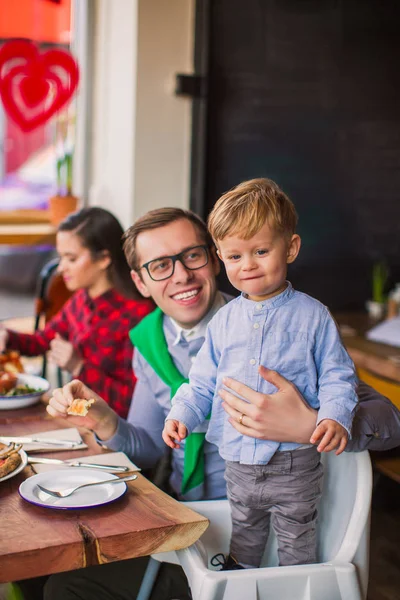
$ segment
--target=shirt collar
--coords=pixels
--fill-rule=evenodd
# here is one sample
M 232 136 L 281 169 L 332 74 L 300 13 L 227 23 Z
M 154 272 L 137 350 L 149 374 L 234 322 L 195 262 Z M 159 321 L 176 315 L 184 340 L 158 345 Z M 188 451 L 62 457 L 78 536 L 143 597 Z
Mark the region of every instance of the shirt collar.
M 182 341 L 189 342 L 205 336 L 206 330 L 209 322 L 221 307 L 226 304 L 226 300 L 222 293 L 218 291 L 213 304 L 211 308 L 199 323 L 190 329 L 183 329 L 176 321 L 171 318 L 170 319 L 176 331 L 176 337 L 172 345 L 174 346 L 178 345 Z
M 267 299 L 260 302 L 256 302 L 252 300 L 248 299 L 244 293 L 241 294 L 241 298 L 250 308 L 253 311 L 260 313 L 264 312 L 266 310 L 277 308 L 284 304 L 291 298 L 294 293 L 294 290 L 291 283 L 286 280 L 287 286 L 281 293 L 277 295 Z

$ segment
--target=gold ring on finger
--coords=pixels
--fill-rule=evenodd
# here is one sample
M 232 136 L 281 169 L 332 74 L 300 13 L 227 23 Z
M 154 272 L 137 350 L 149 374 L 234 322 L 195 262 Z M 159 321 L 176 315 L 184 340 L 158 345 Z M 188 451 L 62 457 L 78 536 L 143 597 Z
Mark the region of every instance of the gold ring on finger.
M 243 412 L 240 416 L 238 421 L 241 426 L 243 423 L 244 414 Z

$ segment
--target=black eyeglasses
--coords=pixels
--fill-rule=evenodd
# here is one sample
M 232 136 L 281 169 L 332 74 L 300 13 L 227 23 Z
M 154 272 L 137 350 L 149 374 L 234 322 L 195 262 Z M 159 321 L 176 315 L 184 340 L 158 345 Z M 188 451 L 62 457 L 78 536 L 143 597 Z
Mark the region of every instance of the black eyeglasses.
M 142 265 L 139 270 L 145 268 L 147 271 L 151 279 L 155 281 L 161 281 L 170 278 L 174 273 L 176 261 L 180 261 L 185 268 L 191 270 L 199 269 L 207 265 L 209 258 L 209 254 L 207 245 L 199 245 L 187 249 L 182 252 L 175 255 L 162 257 L 150 261 Z

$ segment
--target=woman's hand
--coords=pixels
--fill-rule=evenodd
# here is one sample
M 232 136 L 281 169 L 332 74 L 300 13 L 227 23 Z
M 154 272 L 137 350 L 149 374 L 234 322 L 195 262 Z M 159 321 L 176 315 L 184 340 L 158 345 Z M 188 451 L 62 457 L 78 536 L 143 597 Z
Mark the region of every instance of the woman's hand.
M 49 359 L 62 369 L 66 370 L 75 376 L 77 376 L 83 365 L 83 361 L 81 356 L 72 343 L 64 339 L 57 333 L 54 338 L 50 343 L 50 348 Z
M 103 399 L 81 382 L 77 380 L 73 380 L 62 388 L 55 389 L 46 409 L 48 413 L 53 417 L 67 419 L 69 424 L 79 427 L 85 427 L 93 431 L 102 440 L 110 439 L 116 433 L 118 422 L 118 416 Z M 69 407 L 76 398 L 89 400 L 94 398 L 95 402 L 89 409 L 87 416 L 83 417 L 77 416 L 69 416 L 67 413 Z
M 264 367 L 260 366 L 259 373 L 265 380 L 273 384 L 278 390 L 272 394 L 264 394 L 255 391 L 247 386 L 229 378 L 224 379 L 224 386 L 246 399 L 242 400 L 227 390 L 221 389 L 219 393 L 223 400 L 223 407 L 230 416 L 229 421 L 237 431 L 244 435 L 260 439 L 284 442 L 294 442 L 302 444 L 310 444 L 310 438 L 316 428 L 317 412 L 306 403 L 296 386 L 277 373 Z

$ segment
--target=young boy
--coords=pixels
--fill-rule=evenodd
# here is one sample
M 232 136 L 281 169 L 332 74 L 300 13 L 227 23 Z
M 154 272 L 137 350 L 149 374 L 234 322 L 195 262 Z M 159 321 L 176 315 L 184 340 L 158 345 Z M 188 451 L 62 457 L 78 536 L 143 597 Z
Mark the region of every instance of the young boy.
M 268 536 L 271 517 L 277 540 L 280 566 L 316 562 L 316 527 L 317 505 L 321 493 L 322 471 L 319 454 L 314 446 L 260 440 L 240 435 L 229 422 L 218 393 L 223 385 L 225 375 L 241 381 L 253 389 L 266 393 L 273 393 L 273 386 L 262 379 L 258 373 L 258 366 L 263 365 L 278 372 L 294 383 L 311 406 L 319 410 L 317 426 L 327 444 L 326 452 L 338 446 L 337 455 L 343 451 L 347 443 L 357 402 L 354 366 L 343 346 L 336 326 L 327 308 L 313 298 L 294 290 L 286 278 L 288 264 L 294 262 L 300 250 L 300 238 L 295 232 L 297 217 L 293 203 L 272 180 L 256 179 L 241 184 L 221 197 L 210 214 L 208 225 L 231 284 L 241 291 L 241 295 L 220 309 L 209 324 L 204 344 L 192 366 L 189 383 L 181 386 L 176 394 L 163 431 L 163 440 L 173 449 L 211 414 L 207 437 L 208 441 L 217 445 L 226 465 L 227 492 L 231 507 L 233 528 L 229 555 L 224 568 L 259 568 Z

